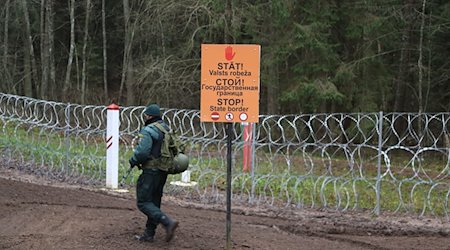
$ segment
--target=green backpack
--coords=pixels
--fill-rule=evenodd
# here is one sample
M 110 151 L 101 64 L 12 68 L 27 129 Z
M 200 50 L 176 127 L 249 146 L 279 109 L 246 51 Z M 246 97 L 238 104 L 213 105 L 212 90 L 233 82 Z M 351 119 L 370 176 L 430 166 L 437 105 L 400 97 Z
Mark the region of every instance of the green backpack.
M 164 135 L 164 138 L 161 147 L 161 157 L 160 159 L 162 164 L 168 167 L 168 174 L 178 174 L 184 172 L 189 166 L 189 158 L 184 152 L 186 145 L 186 143 L 180 139 L 178 135 L 171 131 L 167 131 L 160 123 L 156 122 L 151 124 L 158 128 Z

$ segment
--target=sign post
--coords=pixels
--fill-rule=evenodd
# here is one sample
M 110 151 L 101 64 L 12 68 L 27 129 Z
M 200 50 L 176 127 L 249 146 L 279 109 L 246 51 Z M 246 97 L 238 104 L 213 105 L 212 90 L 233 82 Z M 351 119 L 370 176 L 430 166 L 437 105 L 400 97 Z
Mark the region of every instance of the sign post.
M 234 44 L 202 44 L 201 51 L 201 93 L 200 116 L 201 122 L 226 122 L 227 144 L 227 191 L 226 242 L 227 249 L 231 249 L 231 192 L 233 123 L 249 122 L 256 123 L 259 121 L 259 102 L 260 80 L 260 45 Z

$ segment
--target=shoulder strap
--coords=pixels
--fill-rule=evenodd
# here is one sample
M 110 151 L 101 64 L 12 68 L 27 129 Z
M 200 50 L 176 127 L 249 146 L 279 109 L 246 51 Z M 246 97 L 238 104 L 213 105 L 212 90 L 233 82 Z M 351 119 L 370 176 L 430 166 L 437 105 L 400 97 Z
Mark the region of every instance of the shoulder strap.
M 153 139 L 158 140 L 159 137 L 162 132 L 157 129 L 156 127 L 151 124 L 144 127 L 144 131 L 145 129 L 150 135 Z
M 150 125 L 153 125 L 159 129 L 159 130 L 165 134 L 169 133 L 168 132 L 164 127 L 165 126 L 162 126 L 159 122 L 155 122 Z

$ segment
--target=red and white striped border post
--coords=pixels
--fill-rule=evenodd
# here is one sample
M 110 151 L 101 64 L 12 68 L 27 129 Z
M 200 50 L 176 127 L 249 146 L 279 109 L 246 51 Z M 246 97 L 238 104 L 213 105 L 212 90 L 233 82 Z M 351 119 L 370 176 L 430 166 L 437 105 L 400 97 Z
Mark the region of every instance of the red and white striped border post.
M 119 112 L 120 108 L 117 104 L 112 104 L 107 107 L 107 120 L 106 139 L 105 137 L 106 143 L 106 187 L 116 189 L 118 188 L 118 174 L 119 152 L 119 129 L 120 125 Z

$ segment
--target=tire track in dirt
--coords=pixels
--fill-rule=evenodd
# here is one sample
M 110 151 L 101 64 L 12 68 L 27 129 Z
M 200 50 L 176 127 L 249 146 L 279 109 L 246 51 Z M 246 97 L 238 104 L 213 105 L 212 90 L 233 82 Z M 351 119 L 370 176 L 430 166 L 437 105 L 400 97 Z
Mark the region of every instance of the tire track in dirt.
M 383 250 L 387 250 L 390 248 L 385 248 L 380 246 L 376 244 L 373 244 L 362 241 L 351 239 L 344 237 L 337 237 L 330 234 L 315 232 L 303 232 L 301 233 L 290 230 L 284 227 L 280 227 L 276 225 L 271 225 L 271 226 L 263 224 L 248 224 L 249 226 L 269 229 L 273 229 L 281 233 L 284 233 L 290 235 L 305 236 L 312 237 L 321 238 L 333 241 L 348 243 L 352 245 L 355 245 L 355 247 L 362 247 L 366 249 Z
M 352 239 L 345 237 L 338 237 L 331 234 L 320 233 L 316 232 L 311 232 L 304 234 L 304 235 L 316 237 L 325 239 L 333 241 L 349 243 L 356 246 L 357 247 L 362 247 L 370 249 L 379 250 L 387 250 L 390 248 L 385 248 L 381 246 L 366 242 Z M 283 231 L 285 230 L 279 229 Z M 301 235 L 303 234 L 298 234 Z
M 121 207 L 105 206 L 85 205 L 77 205 L 61 203 L 54 203 L 46 202 L 40 201 L 42 202 L 36 201 L 31 201 L 29 202 L 11 202 L 3 203 L 3 205 L 8 206 L 24 205 L 28 205 L 57 206 L 75 207 L 78 208 L 96 209 L 117 210 L 123 210 L 132 211 L 136 210 L 134 208 L 126 207 Z

